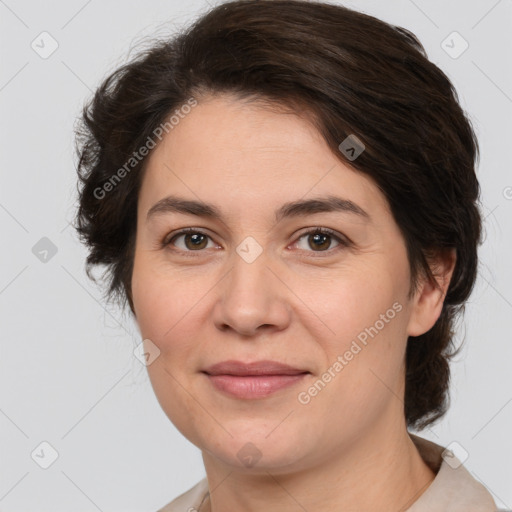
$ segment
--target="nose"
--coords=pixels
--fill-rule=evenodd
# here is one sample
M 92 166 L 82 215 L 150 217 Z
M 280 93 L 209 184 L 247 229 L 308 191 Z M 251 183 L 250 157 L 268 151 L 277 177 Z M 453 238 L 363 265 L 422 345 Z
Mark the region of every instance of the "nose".
M 260 254 L 254 261 L 248 262 L 236 252 L 233 256 L 234 263 L 231 269 L 217 287 L 217 300 L 213 312 L 214 325 L 221 331 L 232 330 L 243 336 L 254 336 L 261 332 L 268 333 L 285 329 L 290 324 L 291 314 L 291 309 L 288 299 L 289 290 L 271 267 L 271 263 L 264 253 Z

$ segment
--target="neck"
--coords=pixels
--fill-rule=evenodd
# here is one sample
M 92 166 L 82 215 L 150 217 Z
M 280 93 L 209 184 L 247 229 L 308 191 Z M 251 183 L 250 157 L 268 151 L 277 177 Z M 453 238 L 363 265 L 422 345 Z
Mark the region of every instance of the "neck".
M 330 454 L 322 462 L 299 472 L 282 473 L 271 468 L 250 474 L 239 472 L 203 451 L 203 458 L 211 493 L 201 508 L 201 512 L 221 512 L 227 510 L 244 510 L 250 512 L 295 512 L 300 508 L 307 510 L 336 510 L 340 512 L 362 510 L 366 512 L 405 511 L 423 494 L 435 477 L 434 472 L 425 464 L 408 433 L 404 424 L 393 428 L 379 429 L 360 435 L 338 451 Z

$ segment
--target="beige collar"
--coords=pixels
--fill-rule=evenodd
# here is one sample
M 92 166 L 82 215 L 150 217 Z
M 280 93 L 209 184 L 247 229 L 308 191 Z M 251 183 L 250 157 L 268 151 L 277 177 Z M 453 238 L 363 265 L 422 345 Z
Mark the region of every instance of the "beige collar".
M 405 512 L 454 512 L 496 512 L 497 507 L 490 493 L 481 483 L 477 481 L 454 455 L 450 451 L 431 441 L 409 433 L 420 454 L 425 462 L 437 475 L 425 492 Z

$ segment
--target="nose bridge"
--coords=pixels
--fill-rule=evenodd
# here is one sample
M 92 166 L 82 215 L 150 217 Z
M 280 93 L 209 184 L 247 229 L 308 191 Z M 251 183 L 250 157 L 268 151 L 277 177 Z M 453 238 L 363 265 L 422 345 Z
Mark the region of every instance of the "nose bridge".
M 261 315 L 272 300 L 272 296 L 275 292 L 275 283 L 271 282 L 273 276 L 267 267 L 270 263 L 268 253 L 264 251 L 262 246 L 252 237 L 248 237 L 236 247 L 236 252 L 233 256 L 233 266 L 231 274 L 228 279 L 228 288 L 226 298 L 231 301 L 230 307 L 238 307 L 239 313 L 249 315 Z
M 239 244 L 236 249 L 236 255 L 233 255 L 233 268 L 231 274 L 230 282 L 231 292 L 247 297 L 251 296 L 261 301 L 263 295 L 269 294 L 272 283 L 269 283 L 269 277 L 273 275 L 268 268 L 270 263 L 268 253 L 264 251 L 262 246 L 252 237 L 247 237 L 244 241 Z
M 236 252 L 232 256 L 232 269 L 223 281 L 222 288 L 216 308 L 215 321 L 218 327 L 224 329 L 228 326 L 244 334 L 253 334 L 261 325 L 271 326 L 282 329 L 288 320 L 288 309 L 282 283 L 278 280 L 270 269 L 271 261 L 261 245 L 252 237 L 247 237 L 236 248 Z

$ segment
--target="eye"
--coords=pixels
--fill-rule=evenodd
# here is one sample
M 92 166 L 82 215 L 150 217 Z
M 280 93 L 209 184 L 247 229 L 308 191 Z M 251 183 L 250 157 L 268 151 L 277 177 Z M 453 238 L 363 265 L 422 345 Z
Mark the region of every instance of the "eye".
M 299 245 L 302 239 L 306 238 L 306 241 L 307 247 L 298 247 L 302 250 L 308 250 L 308 247 L 314 249 L 313 252 L 323 252 L 331 250 L 332 239 L 334 239 L 337 244 L 334 248 L 334 250 L 344 247 L 346 247 L 350 244 L 346 240 L 335 232 L 327 228 L 314 228 L 307 231 L 301 235 L 295 245 Z
M 181 251 L 190 252 L 199 251 L 208 247 L 208 239 L 212 239 L 209 236 L 202 232 L 189 227 L 177 233 L 171 237 L 167 237 L 162 243 L 163 246 L 174 245 Z M 182 238 L 182 242 L 178 243 L 178 242 L 176 242 Z
M 349 241 L 334 231 L 327 228 L 316 227 L 302 233 L 298 240 L 292 245 L 298 245 L 300 250 L 307 251 L 312 248 L 314 250 L 308 252 L 323 252 L 336 250 L 350 245 Z M 204 249 L 213 248 L 207 244 L 212 237 L 194 228 L 188 228 L 180 231 L 165 238 L 162 242 L 162 247 L 173 246 L 183 252 L 199 252 Z M 300 247 L 301 239 L 306 239 L 306 243 L 308 247 Z M 336 243 L 334 249 L 331 247 L 333 239 Z M 214 247 L 219 247 L 214 244 Z

